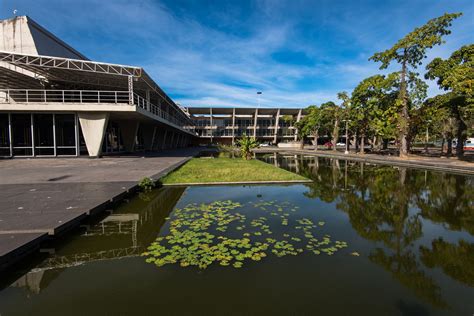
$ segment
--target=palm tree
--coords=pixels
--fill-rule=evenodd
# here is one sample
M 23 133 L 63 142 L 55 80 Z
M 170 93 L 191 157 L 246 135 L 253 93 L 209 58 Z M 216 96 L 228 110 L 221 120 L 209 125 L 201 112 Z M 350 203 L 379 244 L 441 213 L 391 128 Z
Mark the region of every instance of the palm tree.
M 241 154 L 243 159 L 249 160 L 252 158 L 251 151 L 252 149 L 257 147 L 258 146 L 258 142 L 256 141 L 255 137 L 250 137 L 248 136 L 244 133 L 242 136 L 242 138 L 237 140 L 237 143 L 240 147 Z

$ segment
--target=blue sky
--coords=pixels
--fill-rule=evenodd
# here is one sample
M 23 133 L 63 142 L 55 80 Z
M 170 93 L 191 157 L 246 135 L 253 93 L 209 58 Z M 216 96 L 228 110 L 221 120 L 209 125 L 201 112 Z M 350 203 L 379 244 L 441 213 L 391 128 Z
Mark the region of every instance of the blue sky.
M 279 1 L 275 0 L 261 1 L 198 1 L 172 0 L 168 1 L 146 0 L 2 0 L 0 4 L 0 18 L 11 18 L 13 9 L 18 9 L 18 15 L 28 15 L 92 60 L 142 66 L 175 101 L 186 106 L 255 106 L 257 102 L 256 91 L 262 91 L 261 106 L 302 107 L 336 99 L 337 91 L 350 91 L 363 79 L 378 72 L 378 64 L 367 60 L 375 52 L 387 49 L 412 29 L 446 12 L 463 12 L 464 16 L 454 22 L 451 35 L 446 37 L 446 44 L 430 51 L 428 61 L 437 56 L 445 58 L 460 46 L 474 42 L 474 1 L 470 0 L 350 1 Z M 438 93 L 435 83 L 430 83 L 429 95 Z

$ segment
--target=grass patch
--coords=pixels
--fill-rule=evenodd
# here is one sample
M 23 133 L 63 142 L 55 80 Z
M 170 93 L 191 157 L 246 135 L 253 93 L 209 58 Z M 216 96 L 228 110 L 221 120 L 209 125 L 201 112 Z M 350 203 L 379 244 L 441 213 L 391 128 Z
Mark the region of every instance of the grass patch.
M 181 167 L 161 179 L 162 184 L 191 183 L 205 183 L 226 182 L 257 181 L 284 181 L 307 180 L 309 179 L 283 169 L 279 168 L 258 160 L 249 160 L 225 158 L 193 158 Z

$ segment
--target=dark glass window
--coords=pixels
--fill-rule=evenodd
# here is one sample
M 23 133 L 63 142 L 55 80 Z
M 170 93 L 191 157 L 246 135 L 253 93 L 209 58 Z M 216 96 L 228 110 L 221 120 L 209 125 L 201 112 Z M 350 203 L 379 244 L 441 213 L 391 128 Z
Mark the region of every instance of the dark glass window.
M 33 127 L 34 131 L 35 155 L 54 155 L 54 144 L 53 121 L 53 114 L 34 114 L 33 117 L 34 123 Z
M 14 149 L 14 155 L 27 156 L 32 156 L 32 144 L 31 121 L 31 114 L 11 114 L 12 136 L 12 141 Z
M 75 116 L 72 114 L 55 114 L 56 132 L 56 143 L 58 147 L 66 146 L 71 147 L 76 147 L 75 122 Z
M 9 125 L 8 114 L 0 114 L 0 156 L 10 156 L 10 150 L 9 131 Z

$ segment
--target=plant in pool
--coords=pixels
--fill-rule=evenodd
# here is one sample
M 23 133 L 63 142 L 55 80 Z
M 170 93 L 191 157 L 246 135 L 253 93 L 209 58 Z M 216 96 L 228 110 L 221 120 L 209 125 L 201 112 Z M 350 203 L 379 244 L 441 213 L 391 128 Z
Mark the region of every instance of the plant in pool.
M 143 191 L 148 192 L 146 191 L 150 191 L 155 187 L 155 183 L 154 180 L 148 177 L 144 177 L 146 178 L 141 179 L 139 183 L 138 182 L 138 187 Z
M 332 255 L 340 249 L 347 247 L 347 243 L 342 241 L 331 241 L 330 236 L 319 232 L 324 221 L 317 224 L 307 218 L 299 217 L 294 212 L 290 219 L 290 213 L 285 211 L 297 212 L 298 207 L 291 207 L 287 201 L 279 204 L 275 201 L 249 202 L 249 206 L 261 217 L 251 219 L 238 211 L 245 206 L 238 202 L 227 200 L 204 204 L 190 204 L 180 209 L 176 209 L 169 221 L 169 233 L 156 239 L 142 255 L 147 257 L 146 261 L 161 266 L 168 264 L 178 264 L 183 267 L 194 266 L 204 269 L 213 263 L 217 263 L 223 266 L 231 265 L 235 268 L 241 268 L 245 262 L 254 261 L 259 261 L 271 254 L 280 257 L 291 255 L 295 256 L 306 251 L 317 255 L 322 254 Z

